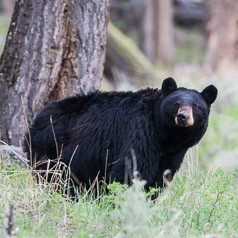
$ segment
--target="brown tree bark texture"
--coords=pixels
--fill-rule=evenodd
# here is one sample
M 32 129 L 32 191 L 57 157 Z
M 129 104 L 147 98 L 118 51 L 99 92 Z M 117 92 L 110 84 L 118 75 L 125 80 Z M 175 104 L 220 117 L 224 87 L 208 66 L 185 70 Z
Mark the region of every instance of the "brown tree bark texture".
M 207 0 L 206 5 L 208 13 L 207 30 L 208 37 L 207 40 L 207 47 L 206 56 L 204 62 L 204 67 L 209 71 L 215 71 L 223 75 L 227 75 L 228 70 L 230 75 L 233 73 L 238 74 L 238 4 L 237 0 Z
M 83 0 L 79 1 L 69 0 L 53 0 L 49 1 L 43 0 L 18 0 L 16 2 L 4 50 L 0 60 L 0 126 L 1 140 L 10 144 L 18 145 L 28 126 L 37 112 L 47 103 L 49 99 L 57 99 L 75 93 L 87 93 L 98 89 L 103 75 L 103 65 L 105 56 L 106 38 L 106 31 L 109 15 L 109 0 Z

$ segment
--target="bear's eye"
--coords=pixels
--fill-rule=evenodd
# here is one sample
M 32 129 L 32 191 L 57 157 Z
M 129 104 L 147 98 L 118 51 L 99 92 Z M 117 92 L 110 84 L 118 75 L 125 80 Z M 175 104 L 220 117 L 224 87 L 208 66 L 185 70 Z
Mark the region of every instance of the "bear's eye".
M 198 105 L 195 103 L 193 103 L 193 108 L 198 108 Z
M 174 106 L 177 108 L 179 108 L 179 103 L 177 102 L 173 104 L 175 105 Z

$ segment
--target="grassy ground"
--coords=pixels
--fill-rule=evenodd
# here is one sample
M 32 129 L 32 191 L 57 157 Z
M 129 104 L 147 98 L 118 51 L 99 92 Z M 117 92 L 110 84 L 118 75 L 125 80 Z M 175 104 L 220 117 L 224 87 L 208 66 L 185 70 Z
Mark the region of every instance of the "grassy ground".
M 210 237 L 211 233 L 217 235 L 212 237 L 238 237 L 238 225 L 237 221 L 238 207 L 238 171 L 227 173 L 221 170 L 211 171 L 207 173 L 186 170 L 179 173 L 169 188 L 164 191 L 154 203 L 147 199 L 146 196 L 142 190 L 143 182 L 136 182 L 133 187 L 125 190 L 122 186 L 112 186 L 112 191 L 109 195 L 105 195 L 98 199 L 92 199 L 81 196 L 77 202 L 73 202 L 52 191 L 49 186 L 44 188 L 35 184 L 31 177 L 28 170 L 10 167 L 2 164 L 0 172 L 0 217 L 1 221 L 0 226 L 0 234 L 7 238 L 7 229 L 10 229 L 12 233 L 16 232 L 17 237 Z M 11 206 L 13 206 L 13 214 L 9 216 Z M 13 220 L 13 228 L 11 229 L 9 220 Z

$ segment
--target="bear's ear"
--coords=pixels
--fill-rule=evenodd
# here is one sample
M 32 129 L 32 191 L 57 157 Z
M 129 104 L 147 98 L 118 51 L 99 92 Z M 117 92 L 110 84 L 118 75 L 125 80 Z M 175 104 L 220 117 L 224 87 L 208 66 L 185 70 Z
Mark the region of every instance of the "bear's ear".
M 170 77 L 165 79 L 164 80 L 162 84 L 162 92 L 164 96 L 167 96 L 173 92 L 177 90 L 177 85 L 174 79 Z
M 206 103 L 210 105 L 216 100 L 218 91 L 216 87 L 214 85 L 210 85 L 206 87 L 201 93 L 201 94 L 204 99 Z

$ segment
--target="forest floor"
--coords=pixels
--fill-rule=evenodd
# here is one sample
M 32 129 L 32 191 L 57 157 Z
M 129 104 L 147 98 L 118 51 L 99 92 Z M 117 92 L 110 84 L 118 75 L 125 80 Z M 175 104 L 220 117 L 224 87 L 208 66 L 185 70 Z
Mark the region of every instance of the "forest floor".
M 216 238 L 223 237 L 238 237 L 238 225 L 237 221 L 238 207 L 238 170 L 228 173 L 221 170 L 199 171 L 189 166 L 186 170 L 179 172 L 169 187 L 163 191 L 156 201 L 151 201 L 142 190 L 143 182 L 135 181 L 134 185 L 126 190 L 122 185 L 115 184 L 110 186 L 110 192 L 96 199 L 82 194 L 76 202 L 70 200 L 53 191 L 50 186 L 37 185 L 32 178 L 30 171 L 19 167 L 11 162 L 11 166 L 7 165 L 7 159 L 1 159 L 0 181 L 0 231 L 1 237 L 44 237 L 48 238 L 61 237 L 100 237 L 105 238 L 118 237 L 152 238 L 163 237 L 212 237 Z

